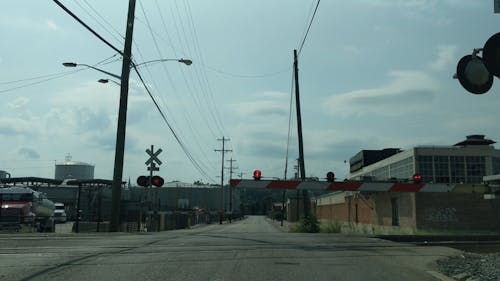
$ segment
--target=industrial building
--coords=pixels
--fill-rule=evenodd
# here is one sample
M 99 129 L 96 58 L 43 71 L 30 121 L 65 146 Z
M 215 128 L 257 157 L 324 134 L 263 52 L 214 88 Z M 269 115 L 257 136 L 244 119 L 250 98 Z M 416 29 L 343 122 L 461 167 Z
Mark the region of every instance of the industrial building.
M 63 163 L 55 165 L 55 179 L 60 180 L 70 179 L 74 179 L 85 180 L 94 179 L 94 172 L 95 166 L 93 165 L 82 162 L 72 161 L 68 159 Z
M 500 201 L 498 190 L 492 183 L 497 183 L 500 179 L 500 151 L 493 146 L 495 142 L 482 135 L 471 135 L 452 146 L 421 146 L 403 151 L 399 149 L 371 150 L 361 151 L 351 158 L 349 180 L 368 182 L 403 182 L 411 180 L 414 174 L 422 175 L 422 184 L 438 184 L 449 187 L 444 189 L 431 191 L 425 188 L 419 189 L 420 192 L 358 191 L 338 191 L 316 197 L 313 204 L 315 213 L 322 222 L 340 223 L 350 231 L 366 233 L 390 233 L 451 232 L 466 234 L 483 233 L 498 233 L 500 229 Z
M 415 174 L 421 174 L 423 182 L 436 183 L 482 183 L 484 176 L 500 173 L 500 151 L 493 146 L 494 141 L 486 139 L 484 135 L 470 135 L 463 141 L 459 142 L 452 146 L 420 146 L 403 151 L 396 149 L 373 151 L 363 150 L 350 159 L 350 180 L 400 180 L 409 179 Z

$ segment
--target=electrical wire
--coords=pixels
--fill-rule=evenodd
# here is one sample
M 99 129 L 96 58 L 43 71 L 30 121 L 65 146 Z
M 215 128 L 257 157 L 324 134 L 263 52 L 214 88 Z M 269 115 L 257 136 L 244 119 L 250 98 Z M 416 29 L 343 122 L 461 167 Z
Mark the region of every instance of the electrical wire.
M 316 6 L 313 14 L 310 20 L 308 25 L 307 30 L 300 45 L 298 52 L 298 54 L 299 56 L 306 40 L 310 29 L 313 21 L 315 17 L 316 13 L 317 12 L 320 1 L 321 0 L 318 0 L 316 4 Z
M 286 72 L 290 70 L 292 68 L 288 68 L 273 72 L 261 74 L 254 75 L 242 74 L 237 74 L 224 71 L 215 68 L 210 66 L 205 65 L 201 65 L 205 68 L 220 74 L 230 76 L 230 77 L 243 78 L 253 79 L 260 78 L 267 78 L 276 76 Z
M 164 121 L 167 125 L 169 129 L 180 146 L 188 158 L 198 171 L 204 176 L 210 180 L 215 183 L 215 180 L 206 173 L 198 163 L 192 156 L 188 149 L 187 148 L 178 136 L 163 112 L 159 106 L 156 100 L 149 89 L 142 76 L 135 64 L 133 64 L 133 67 L 141 82 L 144 88 L 145 88 L 153 102 L 157 110 L 158 110 Z
M 114 38 L 117 42 L 122 43 L 123 43 L 125 38 L 119 33 L 120 37 L 116 37 L 118 36 L 113 32 L 111 31 L 103 24 L 82 5 L 79 1 L 75 0 L 74 2 L 89 16 L 94 19 L 95 22 L 100 26 Z M 86 1 L 85 0 L 86 5 L 95 13 L 102 18 L 98 12 Z
M 122 55 L 122 57 L 126 55 L 120 50 L 107 41 L 107 40 L 100 35 L 93 29 L 84 22 L 77 16 L 65 6 L 58 0 L 53 0 L 53 2 L 54 2 L 68 14 L 72 17 L 82 25 L 93 34 L 103 42 L 118 53 Z
M 42 80 L 37 81 L 5 89 L 0 91 L 0 93 L 4 93 L 20 89 L 25 88 L 36 85 L 53 80 L 58 79 L 78 72 L 88 69 L 83 67 L 82 69 L 78 69 L 62 72 L 34 77 L 16 80 L 12 81 L 2 82 L 0 84 L 6 85 L 35 80 L 42 79 Z M 93 65 L 96 66 L 108 64 L 115 61 L 105 62 L 111 59 L 118 54 L 114 54 L 114 55 L 103 60 Z
M 189 128 L 195 137 L 189 139 L 193 139 L 195 143 L 203 154 L 205 158 L 209 158 L 203 153 L 204 151 L 199 142 L 198 139 L 202 139 L 202 138 L 198 131 L 193 129 L 193 123 L 191 119 L 189 114 L 186 114 L 186 110 L 181 113 L 184 117 L 187 123 Z M 157 41 L 155 37 L 155 33 L 153 31 L 149 20 L 142 3 L 140 4 L 145 20 L 146 24 L 149 30 L 155 45 L 158 53 L 160 57 L 163 57 L 162 53 L 160 49 Z M 163 68 L 171 83 L 169 84 L 174 85 L 169 73 L 164 63 L 162 65 Z M 189 89 L 190 94 L 194 97 L 194 95 L 186 79 L 183 71 L 181 71 L 183 77 Z M 167 110 L 168 110 L 167 104 L 161 95 L 162 99 Z M 174 92 L 177 96 L 177 91 L 175 88 Z M 210 167 L 205 165 L 204 164 L 205 168 Z M 206 121 L 206 118 L 202 118 L 202 119 Z M 199 108 L 202 106 L 198 104 Z
M 220 113 L 217 106 L 215 102 L 215 98 L 209 81 L 205 72 L 200 70 L 199 68 L 196 68 L 197 73 L 199 78 L 201 72 L 202 81 L 204 81 L 205 87 L 209 101 L 211 103 L 212 109 L 214 113 L 215 121 L 217 124 L 221 133 L 225 136 L 225 130 Z M 188 26 L 190 26 L 191 35 L 195 51 L 196 54 L 200 63 L 204 65 L 204 60 L 202 55 L 199 41 L 190 6 L 188 1 L 184 1 L 184 8 L 185 12 L 188 16 Z M 200 80 L 200 85 L 203 84 Z
M 119 31 L 105 18 L 95 9 L 93 7 L 91 4 L 89 4 L 87 0 L 83 0 L 92 11 L 105 23 L 117 34 L 118 34 L 118 36 L 124 40 L 125 38 L 125 36 Z

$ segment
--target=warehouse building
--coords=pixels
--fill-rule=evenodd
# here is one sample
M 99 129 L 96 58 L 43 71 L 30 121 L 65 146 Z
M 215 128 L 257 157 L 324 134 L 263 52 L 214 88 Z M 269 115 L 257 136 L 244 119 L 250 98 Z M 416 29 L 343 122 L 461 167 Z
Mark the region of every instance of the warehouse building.
M 485 233 L 500 233 L 500 203 L 498 186 L 490 184 L 500 182 L 500 151 L 493 146 L 495 142 L 486 138 L 482 135 L 472 135 L 452 146 L 421 146 L 403 151 L 398 149 L 388 149 L 377 151 L 362 151 L 351 158 L 350 180 L 360 180 L 366 182 L 406 182 L 415 174 L 422 175 L 422 184 L 444 184 L 449 187 L 439 192 L 422 192 L 425 188 L 420 189 L 421 192 L 395 192 L 340 191 L 317 197 L 315 201 L 315 213 L 321 221 L 328 223 L 340 223 L 350 231 L 366 233 L 378 233 L 383 234 L 392 233 L 451 232 L 464 234 Z

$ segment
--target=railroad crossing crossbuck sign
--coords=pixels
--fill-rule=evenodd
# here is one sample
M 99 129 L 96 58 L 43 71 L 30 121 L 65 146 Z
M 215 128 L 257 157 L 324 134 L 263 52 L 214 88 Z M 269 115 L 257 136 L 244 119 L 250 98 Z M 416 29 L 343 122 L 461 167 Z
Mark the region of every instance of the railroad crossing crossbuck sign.
M 159 166 L 162 164 L 161 160 L 159 160 L 158 156 L 162 151 L 161 147 L 160 149 L 159 149 L 155 152 L 153 152 L 154 150 L 153 146 L 151 146 L 151 149 L 146 149 L 146 153 L 151 157 L 144 163 L 149 166 L 148 169 L 150 171 L 159 171 L 159 167 L 157 167 L 156 164 Z

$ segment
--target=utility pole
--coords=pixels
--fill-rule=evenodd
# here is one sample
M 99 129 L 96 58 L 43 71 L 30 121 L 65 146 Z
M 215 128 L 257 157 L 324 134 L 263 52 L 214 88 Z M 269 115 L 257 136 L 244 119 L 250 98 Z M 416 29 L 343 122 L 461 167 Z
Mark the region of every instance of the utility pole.
M 299 87 L 298 70 L 298 63 L 297 50 L 294 50 L 294 67 L 295 89 L 296 102 L 297 124 L 298 133 L 299 155 L 299 159 L 300 177 L 303 182 L 306 179 L 304 157 L 302 132 L 301 114 L 300 105 Z M 303 190 L 304 217 L 309 215 L 309 203 L 307 190 Z
M 230 214 L 229 219 L 230 224 L 232 221 L 232 214 L 233 210 L 232 201 L 233 196 L 232 195 L 232 188 L 230 185 L 229 190 L 229 210 Z M 233 167 L 233 162 L 235 162 L 237 161 L 232 159 L 226 161 L 230 162 L 230 169 L 229 167 L 230 173 L 230 181 L 233 177 L 233 169 L 238 169 L 237 167 Z
M 239 174 L 238 172 L 238 177 L 241 179 L 243 179 L 243 175 L 246 174 L 244 172 L 240 172 Z
M 226 152 L 232 152 L 232 150 L 226 150 L 225 147 L 225 143 L 226 141 L 230 141 L 230 139 L 226 138 L 223 135 L 222 139 L 217 139 L 218 141 L 222 141 L 222 149 L 220 150 L 213 150 L 216 152 L 222 152 L 221 171 L 221 194 L 220 219 L 219 221 L 221 225 L 223 220 L 223 215 L 225 211 L 224 196 L 224 156 Z
M 129 4 L 127 20 L 125 41 L 122 64 L 122 68 L 120 88 L 120 100 L 118 120 L 115 152 L 114 169 L 112 187 L 112 202 L 111 211 L 110 232 L 115 232 L 120 231 L 121 219 L 120 210 L 123 169 L 125 142 L 126 129 L 127 107 L 128 101 L 129 79 L 131 62 L 132 39 L 134 23 L 135 6 L 136 0 L 129 0 Z

